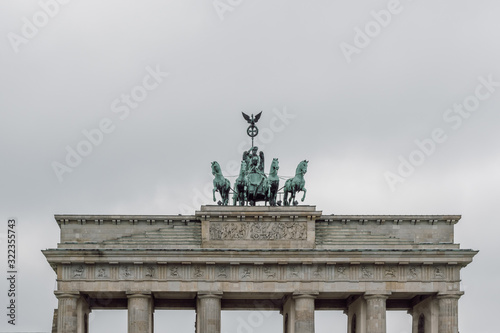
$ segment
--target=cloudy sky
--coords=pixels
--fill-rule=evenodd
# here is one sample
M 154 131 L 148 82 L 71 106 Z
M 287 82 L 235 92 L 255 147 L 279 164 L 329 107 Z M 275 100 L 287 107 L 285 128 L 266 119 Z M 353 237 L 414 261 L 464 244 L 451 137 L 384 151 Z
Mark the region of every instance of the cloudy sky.
M 0 2 L 0 154 L 1 271 L 6 272 L 6 223 L 11 216 L 18 219 L 19 287 L 18 325 L 13 329 L 1 315 L 0 332 L 50 331 L 52 311 L 58 305 L 54 296 L 55 276 L 40 250 L 56 247 L 60 235 L 53 214 L 191 214 L 203 204 L 210 204 L 211 161 L 218 160 L 227 176 L 235 175 L 234 167 L 249 144 L 241 111 L 251 114 L 263 111 L 258 146 L 265 151 L 268 163 L 274 156 L 280 159 L 280 176 L 292 176 L 299 160 L 310 160 L 306 178 L 307 196 L 305 204 L 315 205 L 326 214 L 462 214 L 454 236 L 462 248 L 480 250 L 473 263 L 462 271 L 464 296 L 460 302 L 460 332 L 497 333 L 499 254 L 497 210 L 500 193 L 500 115 L 500 3 L 496 0 L 407 0 L 309 1 L 287 0 L 108 0 L 104 1 L 6 0 Z M 105 322 L 115 315 L 121 318 L 113 331 L 126 330 L 125 312 L 93 314 L 90 332 L 110 332 Z M 193 332 L 191 322 L 178 314 L 162 313 L 156 323 L 169 322 L 170 332 Z M 345 332 L 344 314 L 317 314 L 317 331 L 324 332 L 334 326 Z M 389 314 L 388 333 L 410 333 L 407 313 Z M 237 318 L 247 318 L 249 313 L 224 313 L 223 333 L 236 332 Z M 276 332 L 280 317 L 274 312 L 256 332 Z M 0 301 L 6 303 L 6 281 L 1 280 Z

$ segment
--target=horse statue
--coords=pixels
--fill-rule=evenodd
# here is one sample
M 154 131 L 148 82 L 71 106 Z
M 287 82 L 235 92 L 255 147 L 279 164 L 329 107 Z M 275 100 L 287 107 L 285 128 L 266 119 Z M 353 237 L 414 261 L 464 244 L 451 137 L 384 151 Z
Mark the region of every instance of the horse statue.
M 213 201 L 216 202 L 215 192 L 218 191 L 221 196 L 221 201 L 219 201 L 219 205 L 228 205 L 229 198 L 230 184 L 229 180 L 223 177 L 222 173 L 221 168 L 218 162 L 214 161 L 211 165 L 212 169 L 212 174 L 214 175 L 213 186 L 214 186 L 213 193 Z
M 285 182 L 284 191 L 284 202 L 285 206 L 289 206 L 290 204 L 297 205 L 298 203 L 295 199 L 296 192 L 304 191 L 304 194 L 301 200 L 303 202 L 305 198 L 307 190 L 304 188 L 305 184 L 304 174 L 307 172 L 308 161 L 305 160 L 300 162 L 296 169 L 295 177 L 289 179 Z M 291 199 L 287 200 L 289 192 L 291 194 L 290 198 Z
M 247 200 L 248 180 L 246 173 L 247 167 L 247 163 L 243 160 L 242 159 L 240 171 L 238 178 L 235 181 L 234 188 L 233 201 L 233 205 L 236 205 L 238 201 L 242 207 L 245 205 Z
M 277 158 L 273 158 L 268 178 L 267 179 L 268 187 L 268 191 L 267 200 L 271 206 L 275 206 L 278 205 L 277 201 L 277 197 L 279 186 L 279 178 L 277 174 L 277 173 L 279 169 L 279 162 Z

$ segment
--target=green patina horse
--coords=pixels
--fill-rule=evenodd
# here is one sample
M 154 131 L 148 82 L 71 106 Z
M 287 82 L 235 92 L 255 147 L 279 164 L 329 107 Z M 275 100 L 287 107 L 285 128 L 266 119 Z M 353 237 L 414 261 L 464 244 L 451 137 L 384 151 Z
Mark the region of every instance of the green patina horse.
M 212 171 L 213 176 L 214 174 L 213 187 L 214 185 L 213 194 L 213 201 L 216 202 L 215 192 L 219 192 L 221 196 L 221 201 L 219 201 L 219 205 L 227 205 L 229 200 L 230 183 L 229 180 L 223 177 L 220 165 L 215 161 L 211 163 Z
M 295 199 L 296 192 L 304 191 L 304 194 L 301 200 L 303 202 L 305 198 L 307 190 L 305 188 L 305 182 L 304 175 L 307 171 L 308 161 L 304 160 L 304 161 L 300 162 L 296 169 L 295 177 L 287 180 L 284 187 L 284 202 L 285 206 L 289 206 L 290 204 L 297 205 L 298 203 Z M 291 194 L 289 200 L 287 199 L 289 193 Z
M 277 196 L 279 188 L 279 178 L 277 172 L 278 174 L 279 166 L 279 162 L 277 158 L 273 158 L 268 178 L 267 177 L 268 196 L 267 200 L 271 206 L 275 206 L 278 204 L 276 198 L 277 200 Z
M 245 205 L 247 200 L 248 180 L 246 173 L 247 167 L 247 163 L 243 160 L 242 159 L 240 171 L 238 178 L 235 181 L 234 188 L 233 201 L 233 205 L 235 205 L 239 202 L 240 205 L 243 206 Z

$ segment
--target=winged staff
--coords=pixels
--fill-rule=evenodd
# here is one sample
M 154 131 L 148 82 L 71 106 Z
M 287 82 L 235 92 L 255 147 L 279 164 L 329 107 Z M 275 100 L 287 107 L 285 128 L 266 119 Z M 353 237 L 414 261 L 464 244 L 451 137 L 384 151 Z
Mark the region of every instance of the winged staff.
M 244 118 L 250 125 L 247 129 L 247 133 L 252 139 L 252 148 L 254 145 L 254 137 L 258 135 L 258 129 L 255 125 L 258 121 L 262 115 L 262 111 L 255 116 L 253 114 L 250 116 L 242 112 L 242 114 Z

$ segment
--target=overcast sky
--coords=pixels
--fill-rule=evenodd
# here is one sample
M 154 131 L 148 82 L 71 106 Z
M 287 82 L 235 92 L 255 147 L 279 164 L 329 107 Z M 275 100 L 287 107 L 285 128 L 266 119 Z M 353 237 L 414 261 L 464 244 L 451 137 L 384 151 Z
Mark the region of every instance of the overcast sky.
M 0 152 L 0 168 L 1 270 L 6 272 L 6 222 L 9 217 L 17 217 L 20 261 L 18 326 L 13 330 L 1 314 L 0 332 L 50 331 L 52 312 L 57 305 L 54 294 L 55 275 L 40 251 L 57 245 L 60 233 L 53 214 L 191 214 L 203 204 L 210 204 L 211 162 L 217 160 L 228 177 L 236 174 L 231 165 L 240 162 L 242 149 L 250 147 L 241 110 L 249 114 L 263 111 L 258 145 L 266 154 L 266 172 L 273 157 L 279 158 L 281 176 L 292 176 L 299 161 L 309 159 L 306 205 L 315 205 L 326 214 L 462 214 L 454 239 L 464 248 L 482 251 L 462 273 L 464 296 L 460 302 L 460 332 L 497 333 L 499 225 L 497 217 L 500 188 L 500 115 L 500 2 L 496 0 L 305 1 L 289 0 L 148 1 L 116 0 L 96 1 L 4 0 L 0 2 Z M 334 324 L 323 314 L 318 315 L 318 331 L 345 326 L 346 317 L 340 313 Z M 388 333 L 411 332 L 405 313 L 389 323 Z M 169 332 L 193 332 L 191 322 L 174 317 Z M 223 333 L 236 332 L 235 319 L 249 314 L 224 315 Z M 275 332 L 279 314 L 273 314 L 256 332 Z M 97 313 L 91 322 L 92 333 L 107 329 Z M 119 313 L 122 327 L 125 331 L 127 317 Z M 5 290 L 0 290 L 2 305 L 6 302 Z

